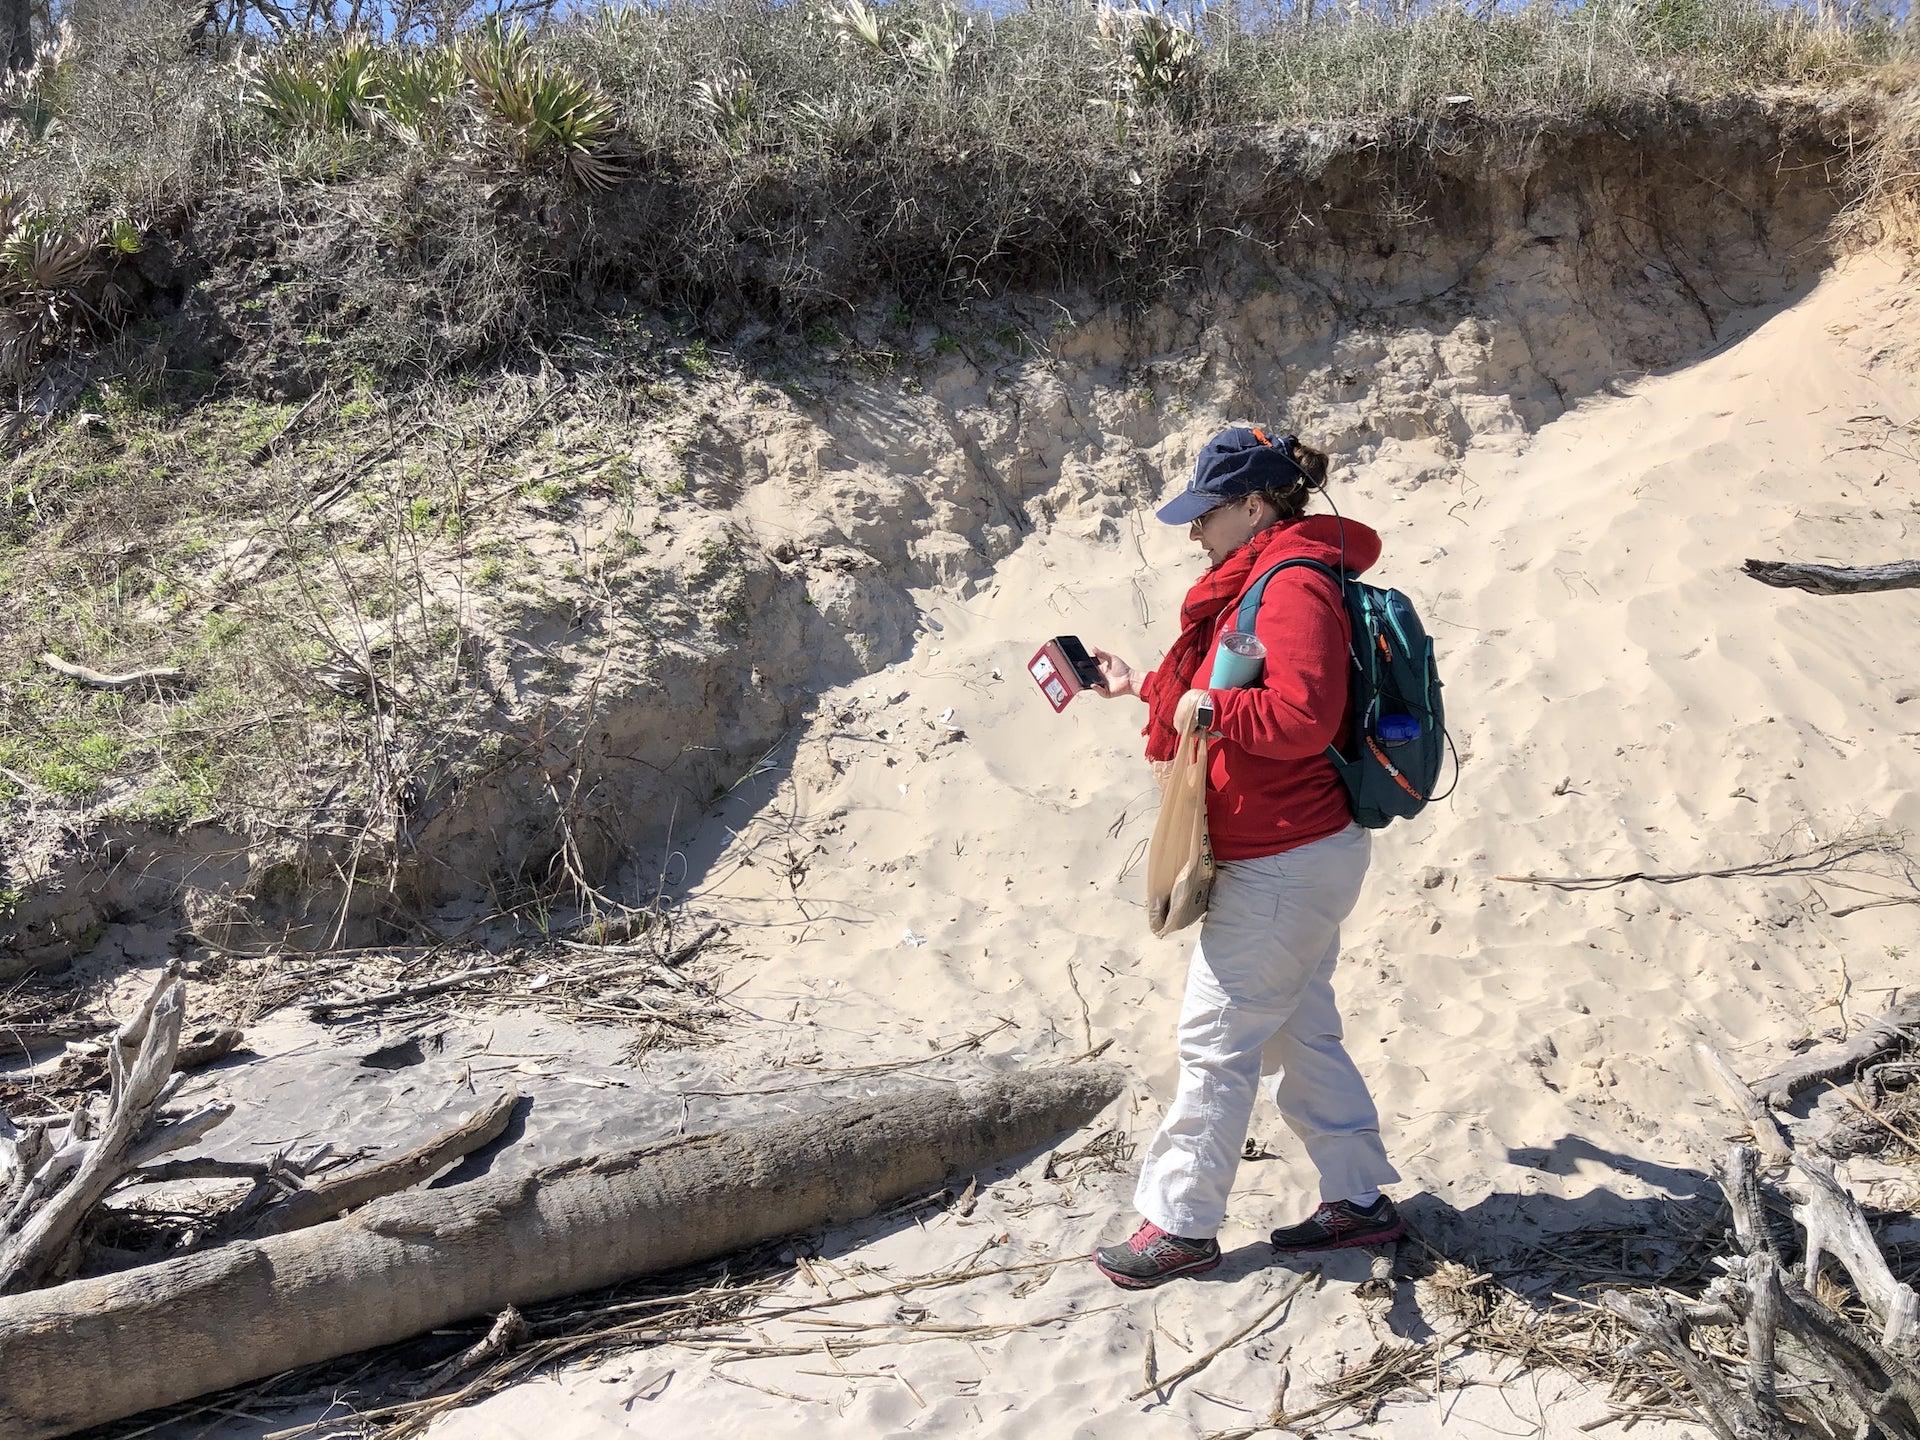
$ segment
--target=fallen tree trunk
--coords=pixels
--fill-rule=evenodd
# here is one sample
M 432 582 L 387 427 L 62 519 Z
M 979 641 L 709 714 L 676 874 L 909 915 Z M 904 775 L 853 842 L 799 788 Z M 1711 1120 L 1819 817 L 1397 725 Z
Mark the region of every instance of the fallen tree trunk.
M 1875 566 L 1846 567 L 1750 559 L 1743 563 L 1743 573 L 1775 588 L 1797 588 L 1819 595 L 1840 595 L 1920 587 L 1920 561 L 1910 560 Z
M 0 1300 L 0 1433 L 17 1440 L 54 1436 L 271 1374 L 413 1336 L 434 1327 L 713 1258 L 771 1238 L 865 1217 L 889 1202 L 1030 1149 L 1089 1120 L 1121 1091 L 1123 1071 L 1089 1064 L 914 1092 L 726 1132 L 686 1137 L 537 1172 L 383 1197 L 347 1218 L 259 1241 L 238 1241 L 198 1255 Z

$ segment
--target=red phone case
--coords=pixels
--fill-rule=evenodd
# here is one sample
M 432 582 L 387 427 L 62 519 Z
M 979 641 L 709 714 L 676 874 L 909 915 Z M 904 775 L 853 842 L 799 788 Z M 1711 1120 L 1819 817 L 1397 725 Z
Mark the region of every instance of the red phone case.
M 1074 695 L 1084 688 L 1055 641 L 1050 640 L 1034 653 L 1027 669 L 1056 714 L 1064 710 Z

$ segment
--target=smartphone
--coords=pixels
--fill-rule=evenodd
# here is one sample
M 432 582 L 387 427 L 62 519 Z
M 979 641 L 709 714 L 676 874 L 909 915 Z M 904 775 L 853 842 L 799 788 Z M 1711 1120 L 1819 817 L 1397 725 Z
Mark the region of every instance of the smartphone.
M 1029 672 L 1056 713 L 1062 712 L 1074 695 L 1084 689 L 1104 687 L 1105 681 L 1099 667 L 1077 636 L 1056 636 L 1041 647 L 1028 663 Z

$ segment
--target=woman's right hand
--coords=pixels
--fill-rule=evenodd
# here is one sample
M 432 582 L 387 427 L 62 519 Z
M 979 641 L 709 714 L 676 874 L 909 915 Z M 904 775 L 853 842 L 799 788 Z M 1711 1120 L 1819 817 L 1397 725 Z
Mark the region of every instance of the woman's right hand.
M 1095 692 L 1109 698 L 1139 695 L 1138 686 L 1139 675 L 1122 658 L 1095 646 L 1090 652 L 1106 681 L 1105 687 L 1094 687 Z

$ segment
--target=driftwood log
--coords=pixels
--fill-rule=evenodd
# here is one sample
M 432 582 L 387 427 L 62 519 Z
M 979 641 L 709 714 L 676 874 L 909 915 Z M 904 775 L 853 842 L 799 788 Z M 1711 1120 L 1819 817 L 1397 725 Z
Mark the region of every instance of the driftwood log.
M 1920 561 L 1910 560 L 1875 566 L 1847 567 L 1749 559 L 1743 563 L 1743 572 L 1762 583 L 1778 588 L 1796 588 L 1820 595 L 1841 595 L 1920 587 Z
M 868 1216 L 887 1203 L 1028 1150 L 1091 1119 L 1121 1091 L 1124 1073 L 1111 1066 L 1078 1065 L 864 1102 L 727 1132 L 692 1136 L 536 1172 L 383 1197 L 344 1219 L 126 1272 L 0 1299 L 0 1434 L 16 1440 L 51 1437 L 289 1369 L 405 1338 L 445 1324 L 716 1257 L 762 1241 Z
M 1857 1204 L 1823 1167 L 1796 1156 L 1794 1169 L 1807 1182 L 1791 1211 L 1809 1235 L 1806 1266 L 1788 1269 L 1769 1229 L 1755 1150 L 1736 1143 L 1718 1177 L 1733 1214 L 1739 1254 L 1718 1261 L 1724 1272 L 1695 1304 L 1661 1292 L 1606 1292 L 1600 1303 L 1640 1335 L 1640 1345 L 1662 1352 L 1684 1375 L 1703 1419 L 1720 1440 L 1781 1440 L 1798 1433 L 1845 1435 L 1879 1434 L 1897 1440 L 1920 1440 L 1920 1370 L 1915 1367 L 1911 1340 L 1913 1292 L 1892 1278 Z M 1824 1247 L 1841 1263 L 1884 1331 L 1876 1338 L 1813 1295 Z M 1747 1346 L 1744 1387 L 1737 1388 L 1689 1342 L 1694 1326 L 1728 1326 L 1745 1331 Z
M 1920 999 L 1892 1009 L 1840 1045 L 1815 1049 L 1789 1062 L 1751 1086 L 1757 1096 L 1775 1109 L 1785 1109 L 1795 1097 L 1822 1081 L 1853 1077 L 1860 1067 L 1899 1046 L 1909 1035 L 1920 1036 Z
M 1720 1440 L 1784 1440 L 1801 1433 L 1920 1440 L 1920 1295 L 1893 1275 L 1863 1211 L 1826 1162 L 1798 1153 L 1763 1101 L 1777 1084 L 1779 1104 L 1801 1082 L 1780 1077 L 1806 1073 L 1805 1083 L 1846 1072 L 1899 1039 L 1898 1011 L 1879 1022 L 1883 1036 L 1805 1059 L 1757 1086 L 1748 1088 L 1706 1044 L 1697 1047 L 1707 1069 L 1783 1176 L 1780 1191 L 1772 1194 L 1763 1185 L 1760 1151 L 1741 1142 L 1731 1146 L 1717 1176 L 1731 1211 L 1736 1252 L 1715 1261 L 1723 1272 L 1695 1302 L 1666 1290 L 1605 1293 L 1600 1304 L 1639 1335 L 1636 1349 L 1660 1352 L 1682 1373 L 1701 1418 Z M 1839 1263 L 1879 1333 L 1871 1333 L 1820 1297 L 1821 1270 L 1829 1259 Z M 1730 1328 L 1745 1335 L 1744 1385 L 1708 1357 L 1727 1358 L 1712 1339 L 1696 1345 L 1691 1332 L 1701 1326 Z M 1803 1263 L 1789 1267 L 1768 1209 L 1787 1209 L 1805 1236 Z

